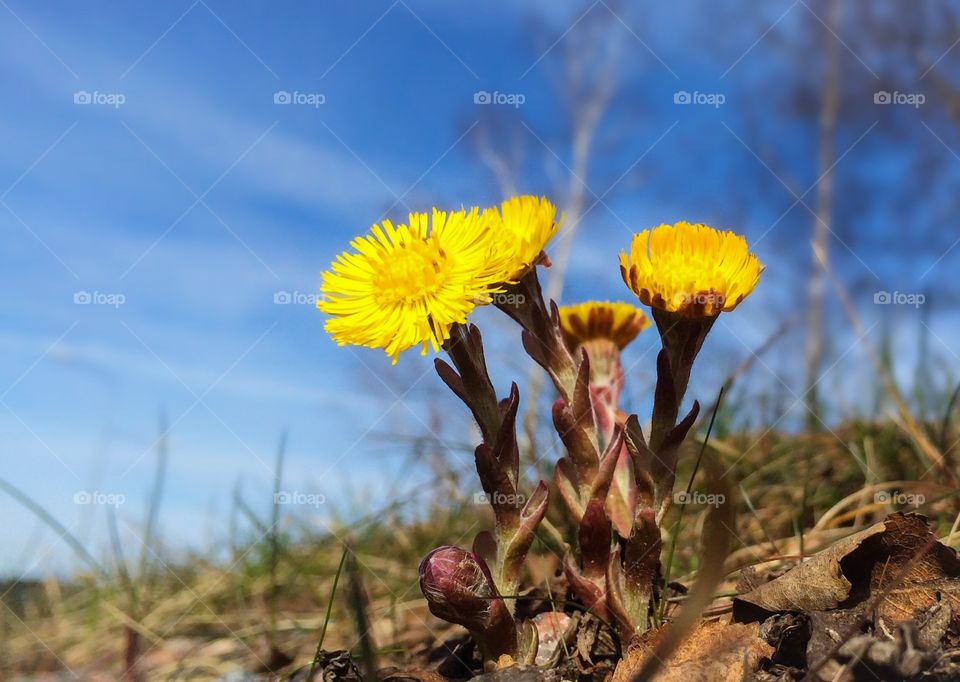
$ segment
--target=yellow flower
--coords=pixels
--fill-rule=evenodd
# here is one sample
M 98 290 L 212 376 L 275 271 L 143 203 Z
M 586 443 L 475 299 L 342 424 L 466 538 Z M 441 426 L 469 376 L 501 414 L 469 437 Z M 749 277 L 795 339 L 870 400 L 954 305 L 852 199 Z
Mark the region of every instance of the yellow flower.
M 634 306 L 624 303 L 600 302 L 592 301 L 559 308 L 561 327 L 568 344 L 574 347 L 595 339 L 610 339 L 620 350 L 633 341 L 640 332 L 650 326 L 650 320 L 642 310 Z
M 355 252 L 342 252 L 322 276 L 321 297 L 317 308 L 333 316 L 325 322 L 325 329 L 337 343 L 383 349 L 396 362 L 402 351 L 420 344 L 424 355 L 431 346 L 436 352 L 448 338 L 452 324 L 462 323 L 476 305 L 489 303 L 500 274 L 491 253 L 492 244 L 487 223 L 476 208 L 448 213 L 434 209 L 431 216 L 425 213 L 409 214 L 409 225 L 394 226 L 389 220 L 372 227 L 370 235 L 358 237 L 350 243 Z
M 490 239 L 497 241 L 494 251 L 497 255 L 501 282 L 510 283 L 517 281 L 532 267 L 536 265 L 543 250 L 556 233 L 560 225 L 560 221 L 556 219 L 556 207 L 545 198 L 527 195 L 514 197 L 502 203 L 499 210 L 495 207 L 486 209 L 482 216 L 491 228 Z
M 724 311 L 732 311 L 755 287 L 763 268 L 757 257 L 751 253 L 744 237 L 729 231 L 719 231 L 705 225 L 680 222 L 674 225 L 663 225 L 634 235 L 629 254 L 622 251 L 620 257 L 621 273 L 625 282 L 643 303 L 652 307 L 690 317 L 713 317 Z

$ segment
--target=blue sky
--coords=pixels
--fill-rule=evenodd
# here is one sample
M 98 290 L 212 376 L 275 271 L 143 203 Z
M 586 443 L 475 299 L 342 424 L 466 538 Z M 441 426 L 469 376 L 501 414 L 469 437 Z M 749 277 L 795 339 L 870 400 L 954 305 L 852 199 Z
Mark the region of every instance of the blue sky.
M 566 298 L 625 297 L 615 263 L 632 230 L 686 218 L 744 231 L 769 267 L 761 290 L 714 333 L 715 358 L 699 385 L 706 394 L 792 311 L 801 310 L 811 216 L 795 198 L 819 179 L 810 152 L 816 132 L 809 116 L 783 123 L 775 110 L 797 96 L 776 86 L 788 72 L 801 90 L 817 83 L 816 58 L 803 65 L 768 43 L 810 27 L 816 9 L 776 1 L 745 23 L 731 8 L 687 2 L 638 12 L 615 12 L 605 3 L 489 1 L 483 7 L 437 0 L 348 3 L 232 3 L 207 0 L 144 4 L 7 1 L 0 9 L 0 68 L 7 96 L 0 117 L 5 150 L 0 157 L 0 273 L 0 419 L 6 451 L 2 476 L 44 506 L 99 553 L 104 545 L 105 509 L 73 502 L 78 490 L 124 495 L 118 514 L 132 528 L 140 523 L 152 477 L 160 413 L 170 426 L 170 463 L 160 528 L 171 547 L 209 547 L 224 538 L 232 492 L 238 481 L 252 507 L 269 508 L 274 453 L 282 431 L 289 434 L 285 489 L 320 493 L 349 508 L 374 509 L 414 488 L 427 473 L 409 465 L 404 437 L 423 433 L 427 405 L 438 388 L 428 362 L 408 354 L 394 370 L 378 353 L 337 348 L 322 332 L 323 317 L 310 305 L 322 271 L 348 240 L 374 222 L 432 205 L 491 204 L 501 199 L 498 184 L 478 160 L 471 133 L 494 110 L 511 126 L 524 159 L 517 183 L 526 192 L 552 193 L 570 158 L 558 57 L 596 13 L 609 13 L 604 30 L 622 45 L 617 90 L 598 130 L 588 201 L 606 197 L 583 218 Z M 921 125 L 908 107 L 879 109 L 867 99 L 838 134 L 839 171 L 871 200 L 839 203 L 834 265 L 854 292 L 872 333 L 902 327 L 896 341 L 910 358 L 920 314 L 906 307 L 879 311 L 870 305 L 874 291 L 946 289 L 946 302 L 928 322 L 939 338 L 951 338 L 956 322 L 951 276 L 960 253 L 949 249 L 957 224 L 938 222 L 953 204 L 936 190 L 908 212 L 889 206 L 917 158 L 885 133 L 903 118 L 925 149 L 956 174 L 956 131 L 930 106 Z M 62 542 L 5 496 L 0 573 L 36 573 L 73 565 Z M 870 47 L 842 50 L 845 71 L 882 89 Z M 476 91 L 523 94 L 520 108 L 475 105 Z M 723 106 L 677 106 L 679 92 L 724 94 Z M 496 370 L 502 382 L 527 366 L 504 344 Z M 853 341 L 841 316 L 833 315 L 832 349 L 840 357 Z M 797 365 L 789 350 L 772 357 L 766 370 L 790 380 Z M 478 319 L 509 340 L 510 326 L 485 311 Z M 836 380 L 839 402 L 857 403 L 855 386 Z M 955 377 L 956 357 L 933 341 L 932 346 Z M 652 338 L 632 351 L 631 364 L 651 356 Z M 849 373 L 865 381 L 870 373 L 851 359 Z M 467 429 L 459 406 L 449 399 L 459 429 Z M 275 104 L 278 91 L 304 103 Z M 936 67 L 952 74 L 950 56 Z M 918 229 L 896 232 L 906 219 Z M 730 26 L 719 40 L 713 26 Z M 758 383 L 775 381 L 760 369 Z M 907 360 L 897 370 L 909 379 Z

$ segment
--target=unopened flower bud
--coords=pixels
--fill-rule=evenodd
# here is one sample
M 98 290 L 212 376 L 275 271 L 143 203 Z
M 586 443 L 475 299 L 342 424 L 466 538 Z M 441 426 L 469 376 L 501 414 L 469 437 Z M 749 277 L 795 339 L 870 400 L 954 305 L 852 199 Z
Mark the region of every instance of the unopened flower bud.
M 432 551 L 422 561 L 419 568 L 421 588 L 432 614 L 446 621 L 461 625 L 470 631 L 487 657 L 516 653 L 517 636 L 515 623 L 494 585 L 488 568 L 483 560 L 471 552 L 452 546 L 443 546 Z
M 493 585 L 487 568 L 482 559 L 467 551 L 453 546 L 444 546 L 434 550 L 423 559 L 419 567 L 421 589 L 428 602 L 430 610 L 434 615 L 444 620 L 462 625 L 472 631 L 481 631 L 490 626 L 492 604 L 500 599 Z

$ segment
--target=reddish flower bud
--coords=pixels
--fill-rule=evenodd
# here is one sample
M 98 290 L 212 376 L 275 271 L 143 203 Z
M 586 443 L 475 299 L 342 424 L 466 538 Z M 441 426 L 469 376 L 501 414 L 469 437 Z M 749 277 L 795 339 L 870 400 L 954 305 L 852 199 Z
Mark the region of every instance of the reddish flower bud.
M 483 631 L 490 625 L 494 602 L 499 600 L 487 567 L 482 559 L 468 551 L 452 546 L 443 546 L 432 551 L 422 561 L 419 568 L 421 589 L 428 602 L 430 610 L 434 615 L 444 620 L 462 625 L 472 631 Z
M 426 598 L 431 613 L 444 620 L 461 625 L 469 630 L 479 645 L 486 658 L 495 660 L 502 654 L 515 655 L 517 646 L 517 634 L 515 622 L 495 587 L 488 567 L 480 557 L 468 551 L 452 546 L 443 546 L 432 551 L 422 561 L 419 568 L 421 590 Z

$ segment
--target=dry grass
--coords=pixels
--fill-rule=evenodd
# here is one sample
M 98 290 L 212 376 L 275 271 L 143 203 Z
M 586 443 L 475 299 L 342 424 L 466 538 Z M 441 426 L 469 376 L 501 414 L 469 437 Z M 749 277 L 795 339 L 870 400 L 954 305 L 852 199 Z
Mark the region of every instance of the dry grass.
M 193 556 L 172 566 L 155 565 L 136 589 L 136 601 L 117 570 L 107 576 L 79 575 L 64 583 L 52 578 L 40 583 L 19 584 L 6 591 L 0 678 L 72 679 L 68 671 L 83 679 L 119 680 L 124 670 L 128 638 L 135 631 L 140 644 L 136 673 L 149 680 L 211 680 L 233 669 L 262 670 L 276 663 L 274 648 L 295 661 L 282 670 L 285 675 L 311 661 L 346 540 L 354 557 L 336 593 L 324 649 L 350 648 L 362 659 L 358 624 L 367 623 L 377 666 L 424 664 L 426 651 L 458 630 L 432 617 L 419 595 L 417 569 L 420 558 L 430 549 L 442 543 L 468 544 L 473 534 L 490 521 L 471 499 L 460 499 L 425 510 L 418 521 L 400 521 L 392 508 L 351 525 L 341 524 L 320 535 L 293 517 L 281 521 L 277 534 L 259 532 L 270 522 L 250 517 L 250 540 L 236 540 L 231 560 L 224 564 Z M 909 429 L 893 421 L 848 423 L 819 433 L 792 435 L 776 431 L 738 432 L 711 438 L 710 447 L 738 487 L 736 534 L 740 542 L 727 561 L 728 580 L 709 610 L 714 614 L 727 610 L 738 570 L 744 567 L 786 568 L 838 538 L 868 526 L 900 506 L 882 503 L 881 491 L 923 495 L 918 510 L 930 516 L 946 543 L 959 547 L 960 492 L 945 486 Z M 688 584 L 697 571 L 698 537 L 705 509 L 689 506 L 678 530 L 675 511 L 665 524 L 668 535 L 678 531 L 672 578 Z M 556 567 L 555 546 L 537 543 L 529 583 L 543 585 Z M 456 471 L 437 474 L 437 499 L 449 499 L 451 489 L 472 490 Z M 679 476 L 681 485 L 687 481 L 700 443 L 690 442 Z M 943 423 L 919 425 L 932 441 L 941 439 Z M 948 424 L 948 443 L 957 439 L 956 427 Z M 672 600 L 668 616 L 682 598 Z M 721 413 L 721 425 L 733 415 Z

